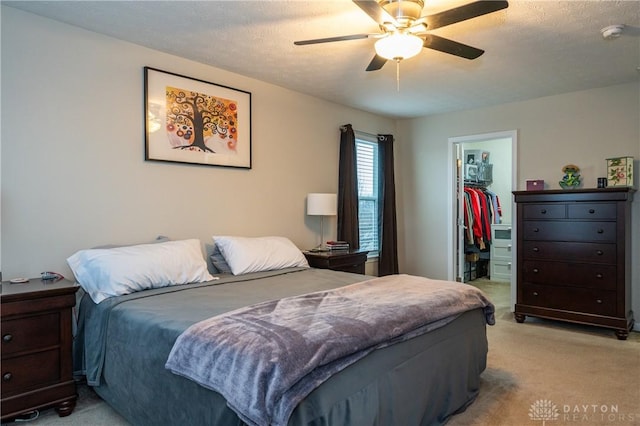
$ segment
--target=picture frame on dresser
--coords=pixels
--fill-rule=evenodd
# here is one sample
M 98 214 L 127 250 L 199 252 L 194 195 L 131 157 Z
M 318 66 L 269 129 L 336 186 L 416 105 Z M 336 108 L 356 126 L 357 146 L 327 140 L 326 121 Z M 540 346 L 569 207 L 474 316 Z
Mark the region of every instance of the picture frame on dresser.
M 609 328 L 614 330 L 617 338 L 624 341 L 635 323 L 631 304 L 631 206 L 634 190 L 628 187 L 534 191 L 513 191 L 517 214 L 517 298 L 514 315 L 517 322 L 522 323 L 529 316 L 558 320 Z

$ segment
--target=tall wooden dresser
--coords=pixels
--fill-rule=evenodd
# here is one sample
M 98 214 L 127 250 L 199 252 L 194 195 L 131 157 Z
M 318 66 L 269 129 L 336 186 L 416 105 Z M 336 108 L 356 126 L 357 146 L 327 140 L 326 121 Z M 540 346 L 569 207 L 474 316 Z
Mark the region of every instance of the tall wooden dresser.
M 634 190 L 626 187 L 613 187 L 602 189 L 551 190 L 541 191 L 514 191 L 517 208 L 517 302 L 515 308 L 515 321 L 523 323 L 527 315 L 532 316 L 600 326 L 614 329 L 618 339 L 625 340 L 634 322 L 631 306 L 631 203 Z

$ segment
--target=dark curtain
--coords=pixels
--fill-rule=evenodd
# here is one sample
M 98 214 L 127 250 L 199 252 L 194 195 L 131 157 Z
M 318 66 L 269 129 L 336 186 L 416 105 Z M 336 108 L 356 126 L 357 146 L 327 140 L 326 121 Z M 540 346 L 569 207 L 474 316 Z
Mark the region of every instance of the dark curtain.
M 357 177 L 357 163 L 355 137 L 355 133 L 350 123 L 341 127 L 339 169 L 338 207 L 337 216 L 337 236 L 338 240 L 347 241 L 352 249 L 359 249 L 358 200 Z
M 393 143 L 394 139 L 392 135 L 378 135 L 379 147 L 379 165 L 380 169 L 379 174 L 379 207 L 378 211 L 380 228 L 379 232 L 380 238 L 380 249 L 378 267 L 378 276 L 397 274 L 399 270 L 398 266 L 397 247 L 397 228 L 395 194 L 394 164 Z

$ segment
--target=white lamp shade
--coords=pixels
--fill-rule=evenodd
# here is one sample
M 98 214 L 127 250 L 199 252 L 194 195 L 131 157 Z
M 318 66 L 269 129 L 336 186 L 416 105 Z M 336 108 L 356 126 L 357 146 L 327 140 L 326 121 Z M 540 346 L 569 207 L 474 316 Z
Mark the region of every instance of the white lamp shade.
M 376 52 L 378 55 L 390 60 L 401 60 L 410 58 L 420 53 L 423 47 L 423 39 L 412 34 L 400 33 L 394 33 L 386 37 L 379 39 L 374 45 Z
M 334 216 L 337 214 L 337 195 L 329 193 L 311 193 L 307 195 L 307 215 Z

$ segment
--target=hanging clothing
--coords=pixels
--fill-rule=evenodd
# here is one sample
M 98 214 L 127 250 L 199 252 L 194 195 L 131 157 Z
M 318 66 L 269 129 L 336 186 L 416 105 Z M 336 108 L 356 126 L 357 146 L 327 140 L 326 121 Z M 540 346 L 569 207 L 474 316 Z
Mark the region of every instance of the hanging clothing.
M 481 250 L 486 250 L 491 242 L 491 223 L 501 223 L 501 211 L 498 195 L 485 188 L 464 186 L 464 218 L 466 230 L 467 244 L 474 245 Z

